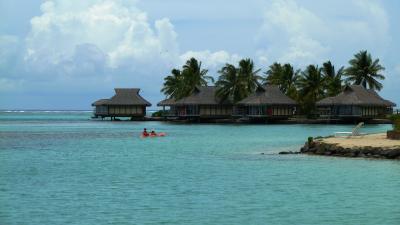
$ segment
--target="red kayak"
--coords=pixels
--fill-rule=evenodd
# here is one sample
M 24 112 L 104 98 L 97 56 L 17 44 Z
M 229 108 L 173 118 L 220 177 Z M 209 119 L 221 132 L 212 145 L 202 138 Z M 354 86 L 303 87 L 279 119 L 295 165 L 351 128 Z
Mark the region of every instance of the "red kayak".
M 154 135 L 150 134 L 147 136 L 142 135 L 144 134 L 140 135 L 141 138 L 156 137 L 162 137 L 166 136 L 166 133 L 162 132 L 156 134 Z

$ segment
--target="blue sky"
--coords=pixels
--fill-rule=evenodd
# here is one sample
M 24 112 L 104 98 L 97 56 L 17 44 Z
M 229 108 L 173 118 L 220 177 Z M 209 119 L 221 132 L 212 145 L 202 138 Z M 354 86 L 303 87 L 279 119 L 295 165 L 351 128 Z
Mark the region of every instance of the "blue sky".
M 114 87 L 141 87 L 142 95 L 155 105 L 164 96 L 159 92 L 164 78 L 172 68 L 182 65 L 188 57 L 194 56 L 202 61 L 204 66 L 209 69 L 210 75 L 217 76 L 216 71 L 226 62 L 235 63 L 242 58 L 251 57 L 262 71 L 275 61 L 284 63 L 288 62 L 301 69 L 310 64 L 320 64 L 329 59 L 338 67 L 346 66 L 349 59 L 358 51 L 366 49 L 385 66 L 382 96 L 400 104 L 400 62 L 398 54 L 400 50 L 400 1 L 357 0 L 315 1 L 276 0 L 230 1 L 214 0 L 194 1 L 172 0 L 89 0 L 85 1 L 71 0 L 0 0 L 0 109 L 89 109 L 93 100 L 112 96 Z

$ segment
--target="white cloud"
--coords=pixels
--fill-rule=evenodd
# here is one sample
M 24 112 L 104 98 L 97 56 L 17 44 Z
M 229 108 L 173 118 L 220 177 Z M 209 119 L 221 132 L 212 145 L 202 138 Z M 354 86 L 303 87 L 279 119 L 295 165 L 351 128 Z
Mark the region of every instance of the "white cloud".
M 193 57 L 201 61 L 205 67 L 212 69 L 219 69 L 219 67 L 227 63 L 235 64 L 241 59 L 239 55 L 235 54 L 230 54 L 226 51 L 220 51 L 212 52 L 208 50 L 204 50 L 206 51 L 189 51 L 185 53 L 180 56 L 181 62 L 180 61 L 181 64 L 185 62 L 190 58 Z
M 41 6 L 42 14 L 31 19 L 31 31 L 26 40 L 27 48 L 25 54 L 25 60 L 32 69 L 43 73 L 50 70 L 61 76 L 68 75 L 83 75 L 87 76 L 96 73 L 100 75 L 105 72 L 109 73 L 116 70 L 121 73 L 133 73 L 142 75 L 152 69 L 153 74 L 148 77 L 155 77 L 154 72 L 159 73 L 160 80 L 173 66 L 180 65 L 189 57 L 193 56 L 203 61 L 206 66 L 215 67 L 220 64 L 236 60 L 239 56 L 231 55 L 225 51 L 212 52 L 208 51 L 191 51 L 180 53 L 177 35 L 172 24 L 168 18 L 157 20 L 151 25 L 147 17 L 146 13 L 135 7 L 135 4 L 124 4 L 124 1 L 114 1 L 108 0 L 73 3 L 68 0 L 45 1 Z
M 27 50 L 25 58 L 32 65 L 42 67 L 47 67 L 53 65 L 58 67 L 65 61 L 71 62 L 77 53 L 86 54 L 81 51 L 76 51 L 78 46 L 88 44 L 92 45 L 91 50 L 95 49 L 98 54 L 105 55 L 105 65 L 111 68 L 138 63 L 143 63 L 153 60 L 169 58 L 176 55 L 178 51 L 176 40 L 176 34 L 171 23 L 166 19 L 159 20 L 155 22 L 155 28 L 152 27 L 148 21 L 146 14 L 133 6 L 127 7 L 121 2 L 108 0 L 79 3 L 62 0 L 54 0 L 43 3 L 41 8 L 42 15 L 32 18 L 31 22 L 32 28 L 27 40 Z
M 329 58 L 333 55 L 339 55 L 344 53 L 342 52 L 352 51 L 351 54 L 362 49 L 382 49 L 388 42 L 389 37 L 388 32 L 389 27 L 387 15 L 380 3 L 375 1 L 363 1 L 357 0 L 341 2 L 335 2 L 335 8 L 344 9 L 339 12 L 334 10 L 333 15 L 329 15 L 333 10 L 318 7 L 318 11 L 307 8 L 292 0 L 276 0 L 265 10 L 264 19 L 257 40 L 260 44 L 265 57 L 279 61 L 288 62 L 301 66 L 313 63 L 318 63 Z M 344 17 L 337 16 L 344 12 Z
M 288 52 L 282 55 L 279 61 L 288 62 L 297 62 L 302 64 L 313 63 L 317 63 L 321 60 L 321 56 L 325 55 L 328 52 L 329 48 L 323 45 L 318 41 L 313 39 L 306 36 L 299 36 L 295 37 L 290 37 L 289 42 Z
M 321 43 L 313 38 L 319 32 L 324 28 L 322 20 L 312 12 L 300 6 L 296 2 L 289 0 L 285 0 L 281 1 L 274 1 L 270 8 L 267 9 L 264 16 L 264 21 L 260 31 L 259 40 L 267 39 L 268 43 L 274 44 L 266 49 L 263 57 L 272 57 L 279 61 L 303 63 L 312 62 L 321 57 L 328 50 Z
M 40 93 L 49 99 L 75 95 L 79 93 L 83 96 L 79 101 L 89 102 L 94 99 L 89 93 L 112 92 L 113 87 L 141 87 L 145 95 L 150 95 L 149 100 L 154 102 L 160 99 L 160 90 L 163 80 L 173 67 L 180 67 L 190 56 L 194 56 L 203 62 L 203 67 L 211 70 L 210 73 L 223 63 L 237 61 L 238 55 L 232 55 L 225 51 L 194 51 L 180 52 L 178 40 L 178 36 L 173 25 L 167 17 L 150 21 L 145 12 L 136 7 L 136 1 L 122 0 L 95 0 L 81 1 L 59 0 L 49 0 L 42 3 L 41 8 L 41 14 L 31 19 L 31 27 L 28 36 L 20 39 L 14 36 L 0 36 L 0 90 L 10 96 L 21 91 L 25 93 Z

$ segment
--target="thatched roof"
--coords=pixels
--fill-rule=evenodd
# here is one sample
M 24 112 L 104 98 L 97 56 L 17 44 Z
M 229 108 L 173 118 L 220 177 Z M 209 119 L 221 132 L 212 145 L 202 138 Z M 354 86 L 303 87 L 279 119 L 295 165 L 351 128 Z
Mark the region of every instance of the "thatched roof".
M 390 101 L 384 99 L 378 95 L 375 91 L 371 89 L 367 89 L 360 85 L 351 85 L 345 87 L 344 91 L 337 95 L 337 96 L 325 98 L 317 102 L 317 106 L 341 105 L 349 105 L 372 106 L 386 106 L 384 107 L 396 106 L 396 104 Z
M 195 88 L 194 93 L 187 97 L 185 97 L 176 101 L 173 99 L 166 99 L 162 101 L 157 104 L 159 106 L 183 105 L 228 105 L 233 104 L 229 101 L 225 101 L 221 102 L 221 99 L 216 96 L 217 87 L 213 86 L 200 86 Z
M 242 100 L 237 103 L 239 105 L 297 105 L 297 103 L 292 99 L 287 96 L 281 91 L 277 85 L 266 85 L 264 86 L 259 86 L 255 93 L 254 93 Z
M 136 88 L 115 88 L 115 95 L 109 99 L 102 99 L 95 101 L 97 102 L 92 103 L 93 106 L 104 105 L 136 105 L 151 106 L 151 103 L 150 103 L 142 97 L 139 94 L 140 89 Z
M 165 99 L 161 101 L 158 103 L 157 102 L 157 106 L 168 106 L 175 105 L 175 101 L 176 102 L 174 99 L 170 98 L 169 99 Z
M 198 86 L 200 87 L 196 87 L 193 94 L 189 96 L 176 101 L 175 105 L 228 105 L 232 104 L 231 102 L 226 100 L 222 102 L 221 99 L 216 96 L 217 87 L 213 86 Z
M 98 100 L 93 103 L 92 102 L 92 106 L 94 106 L 107 105 L 107 102 L 108 104 L 110 100 L 108 99 L 100 99 Z

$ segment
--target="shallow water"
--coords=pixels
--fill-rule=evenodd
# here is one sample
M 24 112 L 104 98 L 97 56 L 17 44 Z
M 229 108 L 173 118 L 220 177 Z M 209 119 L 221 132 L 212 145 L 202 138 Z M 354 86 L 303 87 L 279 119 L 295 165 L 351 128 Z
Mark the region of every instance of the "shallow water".
M 277 155 L 279 151 L 288 150 L 297 151 L 309 136 L 328 135 L 336 131 L 349 131 L 353 127 L 349 125 L 214 125 L 210 124 L 188 125 L 157 122 L 128 122 L 90 121 L 90 112 L 1 112 L 0 117 L 0 224 L 400 224 L 400 161 L 356 159 L 295 155 Z M 143 127 L 169 133 L 167 137 L 142 139 L 138 137 Z M 390 125 L 367 125 L 361 130 L 368 133 L 386 131 Z

